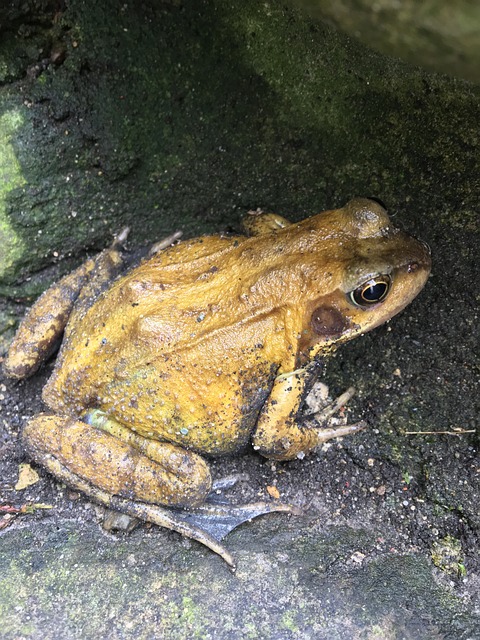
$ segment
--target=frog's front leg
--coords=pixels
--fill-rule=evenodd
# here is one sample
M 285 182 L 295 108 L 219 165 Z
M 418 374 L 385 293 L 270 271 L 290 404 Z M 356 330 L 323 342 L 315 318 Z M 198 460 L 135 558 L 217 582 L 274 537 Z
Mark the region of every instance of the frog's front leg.
M 275 213 L 266 213 L 260 210 L 250 211 L 242 220 L 242 226 L 248 236 L 258 236 L 274 232 L 291 225 L 291 222 L 285 218 Z
M 59 346 L 62 334 L 69 319 L 73 308 L 82 299 L 86 305 L 99 290 L 117 275 L 122 265 L 121 255 L 115 247 L 118 241 L 122 240 L 124 236 L 119 236 L 111 248 L 103 251 L 96 257 L 88 260 L 74 271 L 53 285 L 38 298 L 23 320 L 15 336 L 3 365 L 6 375 L 13 378 L 22 379 L 33 375 L 39 368 Z
M 275 380 L 271 393 L 260 414 L 253 440 L 254 449 L 265 457 L 280 460 L 290 460 L 308 453 L 315 449 L 318 445 L 332 438 L 353 434 L 365 428 L 365 422 L 334 428 L 324 428 L 313 426 L 311 419 L 308 424 L 299 424 L 297 419 L 300 406 L 305 396 L 305 386 L 312 373 L 305 368 L 288 373 L 279 375 Z

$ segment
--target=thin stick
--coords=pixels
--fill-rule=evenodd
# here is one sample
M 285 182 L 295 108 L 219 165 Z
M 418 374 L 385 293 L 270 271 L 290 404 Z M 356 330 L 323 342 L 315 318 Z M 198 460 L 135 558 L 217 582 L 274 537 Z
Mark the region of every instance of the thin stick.
M 408 431 L 403 433 L 406 435 L 456 435 L 456 436 L 465 434 L 470 433 L 476 433 L 476 429 L 469 430 L 465 430 L 460 429 L 452 431 Z

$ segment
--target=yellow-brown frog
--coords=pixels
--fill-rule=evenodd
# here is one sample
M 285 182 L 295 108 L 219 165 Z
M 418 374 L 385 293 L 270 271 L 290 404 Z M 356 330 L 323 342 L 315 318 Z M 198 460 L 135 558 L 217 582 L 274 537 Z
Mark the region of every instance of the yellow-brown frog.
M 53 374 L 42 396 L 52 413 L 35 416 L 25 427 L 24 440 L 31 456 L 58 477 L 112 508 L 181 532 L 206 544 L 233 566 L 233 558 L 217 539 L 189 518 L 189 510 L 201 515 L 212 484 L 209 468 L 202 455 L 217 456 L 237 452 L 250 441 L 262 455 L 279 461 L 302 457 L 329 438 L 357 431 L 358 424 L 337 431 L 303 424 L 296 415 L 315 378 L 319 356 L 386 321 L 404 308 L 424 286 L 431 268 L 428 246 L 394 227 L 382 206 L 375 201 L 357 198 L 338 210 L 327 211 L 294 224 L 274 214 L 259 213 L 246 218 L 247 235 L 231 237 L 211 236 L 184 241 L 160 251 L 110 284 L 122 267 L 122 258 L 116 244 L 85 264 L 42 295 L 21 324 L 4 365 L 6 374 L 19 379 L 31 375 L 55 348 L 64 329 L 64 338 Z M 238 522 L 270 510 L 291 510 L 287 505 L 223 507 L 224 519 L 239 510 Z

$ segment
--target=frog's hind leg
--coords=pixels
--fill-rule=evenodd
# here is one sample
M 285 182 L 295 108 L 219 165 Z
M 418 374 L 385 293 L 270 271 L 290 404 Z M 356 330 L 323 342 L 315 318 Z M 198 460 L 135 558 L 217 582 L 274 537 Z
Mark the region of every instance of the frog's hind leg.
M 102 417 L 101 412 L 92 412 L 88 417 L 96 426 L 70 418 L 47 415 L 39 415 L 28 422 L 23 433 L 25 446 L 31 457 L 63 482 L 87 495 L 93 500 L 129 516 L 170 529 L 201 543 L 222 557 L 232 567 L 236 566 L 233 557 L 219 541 L 229 532 L 242 523 L 263 514 L 275 511 L 298 513 L 296 509 L 288 505 L 269 503 L 257 503 L 237 506 L 223 503 L 205 503 L 209 498 L 212 486 L 208 465 L 200 456 L 169 443 L 144 439 L 109 418 Z
M 171 509 L 164 508 L 158 504 L 179 507 L 190 507 L 202 503 L 210 491 L 211 483 L 209 468 L 201 457 L 169 443 L 148 441 L 148 456 L 131 445 L 97 428 L 74 419 L 40 414 L 27 423 L 23 436 L 26 448 L 33 459 L 47 469 L 60 480 L 86 494 L 93 500 L 133 517 L 170 529 L 200 542 L 221 556 L 230 566 L 234 566 L 233 556 L 215 538 Z
M 99 291 L 120 272 L 123 263 L 120 252 L 116 249 L 117 243 L 124 239 L 124 235 L 120 235 L 116 239 L 112 247 L 103 251 L 97 256 L 88 260 L 74 271 L 64 277 L 45 291 L 30 309 L 18 329 L 3 365 L 6 375 L 13 378 L 22 379 L 33 375 L 39 368 L 56 350 L 60 344 L 62 334 L 75 306 L 76 311 L 90 304 Z
M 115 495 L 151 503 L 177 507 L 191 507 L 202 503 L 211 490 L 211 479 L 208 465 L 199 455 L 167 442 L 143 439 L 144 447 L 139 447 L 101 429 L 74 418 L 42 414 L 28 422 L 24 430 L 23 437 L 27 451 L 38 462 L 48 468 L 50 457 L 55 458 L 74 473 L 86 479 L 93 485 Z
M 299 515 L 300 510 L 293 505 L 270 502 L 261 502 L 242 504 L 232 504 L 219 498 L 219 494 L 224 489 L 232 487 L 243 477 L 239 474 L 218 480 L 211 484 L 210 491 L 207 495 L 202 495 L 201 503 L 195 504 L 182 505 L 178 499 L 174 501 L 161 500 L 162 504 L 168 504 L 176 509 L 169 512 L 169 517 L 183 523 L 181 533 L 185 533 L 185 525 L 193 528 L 197 535 L 191 536 L 212 548 L 210 544 L 198 538 L 199 531 L 219 542 L 230 532 L 245 522 L 265 514 L 275 512 L 287 512 Z M 162 443 L 142 437 L 107 415 L 103 411 L 94 409 L 87 412 L 83 418 L 86 422 L 112 435 L 117 439 L 129 444 L 152 460 L 156 460 L 160 463 L 165 464 L 165 451 L 182 451 L 182 455 L 203 461 L 199 456 L 168 443 Z M 194 475 L 192 471 L 188 473 L 188 482 Z M 151 520 L 162 526 L 167 526 L 155 520 Z M 125 513 L 125 509 L 118 509 Z

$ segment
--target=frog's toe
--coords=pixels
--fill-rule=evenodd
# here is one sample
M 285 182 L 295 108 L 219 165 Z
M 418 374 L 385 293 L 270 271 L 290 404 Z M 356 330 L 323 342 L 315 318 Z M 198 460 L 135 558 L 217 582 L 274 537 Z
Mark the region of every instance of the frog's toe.
M 217 479 L 212 482 L 212 488 L 207 500 L 214 502 L 215 501 L 214 496 L 223 491 L 231 488 L 235 486 L 240 482 L 249 480 L 248 474 L 242 473 L 238 473 L 222 477 Z
M 152 245 L 149 251 L 148 255 L 153 256 L 174 244 L 179 240 L 180 240 L 183 234 L 183 231 L 179 230 L 166 237 Z
M 102 518 L 101 527 L 108 532 L 124 532 L 129 533 L 135 529 L 140 523 L 138 519 L 112 509 L 105 509 Z
M 355 387 L 349 387 L 348 389 L 333 400 L 329 397 L 328 387 L 322 383 L 319 382 L 315 384 L 307 398 L 307 406 L 310 410 L 309 413 L 313 415 L 318 422 L 327 421 L 335 414 L 341 411 L 351 398 L 355 395 L 356 391 Z
M 337 426 L 329 428 L 323 428 L 315 427 L 318 439 L 318 444 L 321 444 L 331 439 L 355 434 L 364 429 L 369 425 L 363 420 L 356 423 Z
M 368 426 L 366 422 L 362 420 L 352 424 L 347 424 L 344 416 L 334 416 L 341 411 L 350 399 L 355 395 L 356 391 L 354 387 L 350 387 L 343 393 L 335 399 L 325 404 L 323 397 L 318 400 L 322 403 L 321 409 L 317 409 L 304 420 L 303 425 L 316 431 L 319 445 L 331 439 L 355 434 L 364 429 Z M 316 398 L 310 399 L 311 406 L 315 406 Z M 311 391 L 315 392 L 315 388 Z

